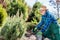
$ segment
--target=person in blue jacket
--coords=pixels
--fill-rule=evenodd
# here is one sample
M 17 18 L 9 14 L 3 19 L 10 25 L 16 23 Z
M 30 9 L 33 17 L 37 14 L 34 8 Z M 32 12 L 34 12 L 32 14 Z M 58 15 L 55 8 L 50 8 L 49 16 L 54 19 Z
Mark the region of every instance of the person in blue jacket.
M 57 23 L 57 20 L 53 17 L 55 16 L 51 15 L 52 13 L 47 10 L 46 6 L 41 6 L 40 11 L 41 16 L 42 14 L 42 19 L 40 23 L 39 21 L 39 23 L 34 30 L 35 31 L 40 30 L 40 31 L 43 36 L 43 38 L 48 38 L 52 40 L 60 40 L 59 27 Z M 37 32 L 36 31 L 36 33 L 37 33 Z

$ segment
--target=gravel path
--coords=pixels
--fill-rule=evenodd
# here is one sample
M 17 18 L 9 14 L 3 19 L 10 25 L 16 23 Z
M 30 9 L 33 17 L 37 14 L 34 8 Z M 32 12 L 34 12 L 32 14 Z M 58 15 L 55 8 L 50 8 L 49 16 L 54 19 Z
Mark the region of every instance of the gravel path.
M 20 40 L 36 40 L 36 39 L 35 35 L 31 35 L 30 37 L 25 37 L 25 36 Z M 43 39 L 46 40 L 50 40 L 47 38 Z
M 30 37 L 25 37 L 25 36 L 21 39 L 24 40 L 36 40 L 36 39 L 35 35 L 31 35 Z
M 29 35 L 29 36 L 25 35 L 20 40 L 38 40 L 35 35 L 32 34 L 32 35 Z M 39 40 L 41 40 L 41 36 L 38 35 L 37 37 L 39 38 Z M 26 34 L 30 34 L 30 32 L 26 32 Z M 44 40 L 49 40 L 48 38 L 45 38 Z M 27 36 L 27 37 L 26 37 Z M 19 39 L 18 40 L 19 40 Z

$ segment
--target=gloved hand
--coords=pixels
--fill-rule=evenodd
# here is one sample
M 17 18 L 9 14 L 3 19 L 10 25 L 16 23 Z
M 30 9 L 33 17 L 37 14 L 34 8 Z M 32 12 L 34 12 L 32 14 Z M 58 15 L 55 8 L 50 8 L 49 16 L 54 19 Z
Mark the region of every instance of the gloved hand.
M 37 34 L 38 30 L 39 29 L 35 28 L 32 30 L 33 34 Z
M 36 35 L 42 35 L 42 32 L 40 31 L 38 31 Z

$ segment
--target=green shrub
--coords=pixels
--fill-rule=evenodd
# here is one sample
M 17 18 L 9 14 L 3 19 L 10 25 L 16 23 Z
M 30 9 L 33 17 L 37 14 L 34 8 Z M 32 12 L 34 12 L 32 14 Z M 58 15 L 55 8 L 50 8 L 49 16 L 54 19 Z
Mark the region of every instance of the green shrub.
M 36 2 L 33 6 L 31 13 L 30 11 L 29 17 L 27 21 L 28 22 L 30 22 L 28 29 L 28 30 L 34 28 L 38 23 L 41 19 L 41 17 L 39 9 L 41 5 L 40 2 Z
M 7 12 L 6 11 L 0 3 L 0 25 L 1 27 L 4 23 L 7 16 Z
M 33 20 L 37 20 L 35 21 L 36 23 L 40 21 L 41 17 L 39 9 L 40 9 L 41 3 L 40 2 L 36 2 L 33 6 L 32 11 L 34 12 L 32 12 L 34 15 Z
M 27 27 L 25 22 L 22 18 L 22 17 L 15 16 L 13 17 L 8 17 L 8 19 L 5 25 L 2 29 L 1 31 L 1 35 L 6 39 L 4 40 L 17 40 L 15 39 L 20 38 L 24 35 L 24 31 L 25 32 Z
M 23 15 L 25 20 L 28 15 L 28 6 L 26 4 L 24 0 L 12 0 L 11 2 L 6 0 L 6 1 L 8 4 L 6 5 L 8 5 L 7 8 L 8 15 L 12 16 L 16 15 L 16 14 L 19 9 L 19 17 L 21 14 L 22 11 L 22 14 L 25 14 Z M 8 3 L 8 2 L 9 2 L 10 3 Z

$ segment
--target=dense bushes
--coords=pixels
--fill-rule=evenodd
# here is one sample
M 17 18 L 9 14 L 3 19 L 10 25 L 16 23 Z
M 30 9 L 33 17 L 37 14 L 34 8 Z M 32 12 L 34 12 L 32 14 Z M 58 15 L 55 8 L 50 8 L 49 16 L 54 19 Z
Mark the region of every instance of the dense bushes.
M 29 15 L 27 22 L 29 22 L 28 26 L 29 24 L 29 26 L 27 30 L 31 30 L 35 28 L 38 23 L 41 19 L 41 16 L 39 10 L 40 6 L 41 6 L 40 2 L 36 2 L 33 6 L 32 10 Z
M 21 38 L 24 33 L 25 32 L 27 27 L 25 22 L 22 17 L 16 16 L 12 17 L 8 17 L 6 24 L 4 26 L 1 31 L 1 35 L 6 39 L 4 40 L 16 40 L 17 38 Z
M 7 10 L 4 9 L 1 7 L 0 10 L 1 11 L 3 15 L 6 15 L 4 16 L 0 16 L 1 17 L 3 18 L 0 18 L 6 20 L 4 19 L 7 15 L 4 13 L 7 13 L 5 11 L 6 11 L 7 11 L 8 15 L 6 22 L 7 21 L 3 27 L 2 28 L 0 33 L 2 37 L 3 36 L 5 40 L 16 40 L 17 38 L 21 38 L 23 34 L 24 34 L 26 30 L 31 29 L 32 29 L 32 26 L 34 28 L 39 21 L 40 19 L 39 9 L 38 11 L 39 7 L 40 9 L 41 4 L 39 2 L 35 3 L 33 7 L 31 13 L 30 11 L 30 15 L 28 12 L 28 7 L 24 1 L 20 0 L 4 0 L 7 2 L 7 6 L 6 9 Z M 28 20 L 26 22 L 27 16 L 28 18 Z M 28 13 L 29 14 L 29 18 L 28 15 Z M 1 10 L 6 10 L 3 11 Z M 18 16 L 17 14 L 18 12 Z M 29 21 L 30 19 L 30 23 Z M 2 22 L 1 20 L 0 22 Z M 35 11 L 35 9 L 36 9 L 36 10 Z M 21 16 L 21 14 L 22 14 L 22 15 Z
M 28 7 L 24 1 L 25 0 L 11 0 L 10 2 L 7 0 L 6 0 L 7 4 L 7 9 L 8 15 L 12 16 L 16 15 L 16 14 L 19 9 L 19 17 L 22 11 L 22 14 L 24 14 L 24 20 L 28 15 Z M 9 3 L 8 4 L 8 2 L 9 2 Z
M 39 22 L 40 18 L 40 14 L 39 9 L 41 5 L 40 2 L 36 2 L 33 6 L 31 13 L 30 12 L 29 17 L 27 21 L 30 22 L 32 21 Z

